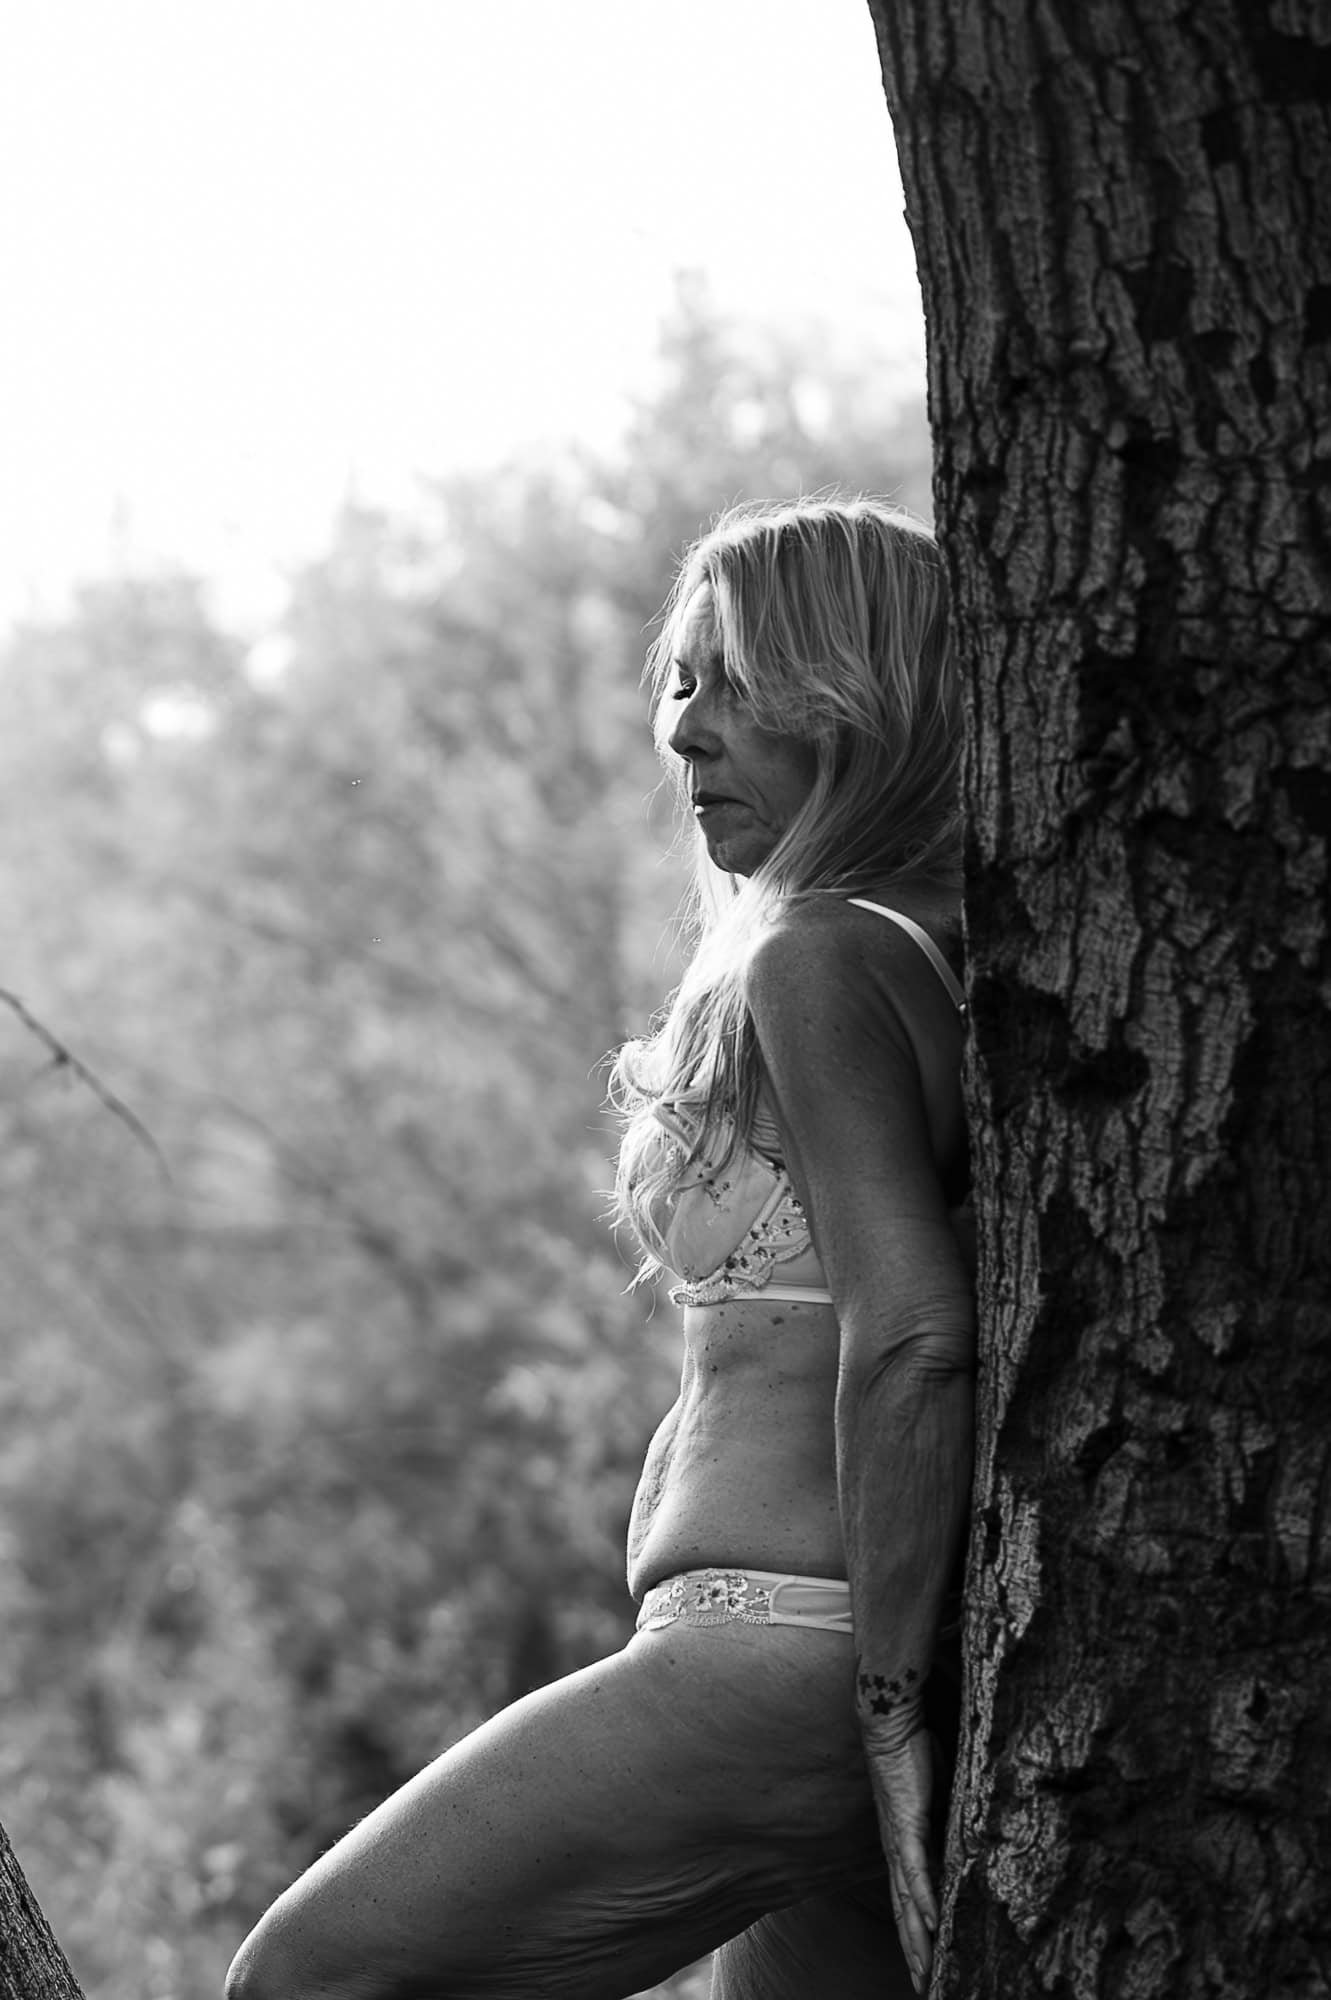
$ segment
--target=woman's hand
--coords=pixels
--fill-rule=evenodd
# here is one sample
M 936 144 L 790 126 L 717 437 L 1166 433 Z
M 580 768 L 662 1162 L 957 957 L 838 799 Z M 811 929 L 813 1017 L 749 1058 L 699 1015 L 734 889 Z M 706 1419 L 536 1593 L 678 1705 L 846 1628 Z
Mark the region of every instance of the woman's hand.
M 900 1939 L 917 1993 L 924 1993 L 929 1979 L 938 1914 L 932 1879 L 929 1848 L 935 1749 L 933 1738 L 921 1721 L 911 1734 L 888 1745 L 866 1744 L 880 1832 L 889 1870 L 892 1905 Z

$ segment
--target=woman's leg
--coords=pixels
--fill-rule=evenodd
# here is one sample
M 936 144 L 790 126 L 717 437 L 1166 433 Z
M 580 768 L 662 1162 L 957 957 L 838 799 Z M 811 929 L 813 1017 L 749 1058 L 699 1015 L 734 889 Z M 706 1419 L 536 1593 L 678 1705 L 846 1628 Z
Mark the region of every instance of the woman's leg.
M 275 1904 L 242 1949 L 232 1973 L 231 2000 L 501 2000 L 613 1999 L 655 1982 L 753 1923 L 763 1912 L 838 1883 L 862 1869 L 877 1836 L 851 1707 L 851 1643 L 835 1634 L 734 1624 L 707 1628 L 679 1625 L 635 1638 L 624 1651 L 517 1703 L 450 1750 L 352 1831 Z
M 914 1990 L 892 1912 L 890 1880 L 880 1854 L 865 1878 L 767 1913 L 715 1952 L 710 2000 L 823 2000 L 834 1992 L 838 2000 L 913 2000 Z M 954 1624 L 940 1646 L 925 1694 L 926 1715 L 934 1736 L 935 1757 L 934 1830 L 940 1856 L 949 1806 L 959 1729 L 960 1665 L 959 1638 Z
M 713 1962 L 711 2000 L 829 2000 L 914 2000 L 914 1990 L 891 1911 L 886 1872 L 875 1889 L 828 1892 L 767 1914 L 716 1951 Z

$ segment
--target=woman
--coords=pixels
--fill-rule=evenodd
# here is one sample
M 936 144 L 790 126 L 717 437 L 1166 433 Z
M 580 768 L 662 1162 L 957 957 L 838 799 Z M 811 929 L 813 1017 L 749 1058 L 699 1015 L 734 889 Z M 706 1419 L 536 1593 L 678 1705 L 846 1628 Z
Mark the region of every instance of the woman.
M 633 1994 L 714 1949 L 713 2000 L 878 2000 L 906 1990 L 894 1926 L 916 1991 L 926 1983 L 937 1911 L 928 1852 L 936 1743 L 923 1708 L 964 1523 L 971 1453 L 972 1284 L 953 1219 L 966 1199 L 967 1160 L 959 1082 L 963 1005 L 949 955 L 959 922 L 958 713 L 940 560 L 929 536 L 906 517 L 866 500 L 735 511 L 695 545 L 682 567 L 651 662 L 659 742 L 678 775 L 700 834 L 701 944 L 657 1034 L 620 1054 L 616 1093 L 627 1117 L 617 1191 L 651 1270 L 674 1272 L 685 1346 L 681 1396 L 652 1441 L 631 1520 L 628 1581 L 642 1613 L 624 1651 L 523 1699 L 444 1754 L 331 1850 L 268 1912 L 232 1967 L 232 2000 L 296 2000 L 296 1996 L 612 1996 Z

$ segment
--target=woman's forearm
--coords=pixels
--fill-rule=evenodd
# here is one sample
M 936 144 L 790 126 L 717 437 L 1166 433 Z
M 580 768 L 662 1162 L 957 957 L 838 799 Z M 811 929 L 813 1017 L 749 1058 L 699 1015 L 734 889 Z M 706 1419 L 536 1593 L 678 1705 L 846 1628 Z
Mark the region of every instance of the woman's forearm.
M 866 1731 L 880 1738 L 914 1726 L 966 1520 L 972 1471 L 974 1385 L 969 1361 L 949 1343 L 927 1335 L 905 1343 L 869 1370 L 844 1369 L 838 1394 L 837 1419 L 841 1508 L 856 1628 L 857 1709 Z

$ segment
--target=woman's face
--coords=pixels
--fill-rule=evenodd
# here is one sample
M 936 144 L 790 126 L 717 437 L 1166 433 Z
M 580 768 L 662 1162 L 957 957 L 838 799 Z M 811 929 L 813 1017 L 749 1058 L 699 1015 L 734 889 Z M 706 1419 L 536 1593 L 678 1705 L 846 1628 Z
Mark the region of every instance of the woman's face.
M 815 750 L 801 739 L 767 730 L 756 723 L 744 700 L 726 677 L 711 588 L 702 584 L 689 601 L 682 620 L 670 682 L 662 699 L 674 709 L 664 741 L 687 764 L 693 809 L 714 865 L 730 873 L 748 876 L 767 859 L 812 789 L 816 768 Z

